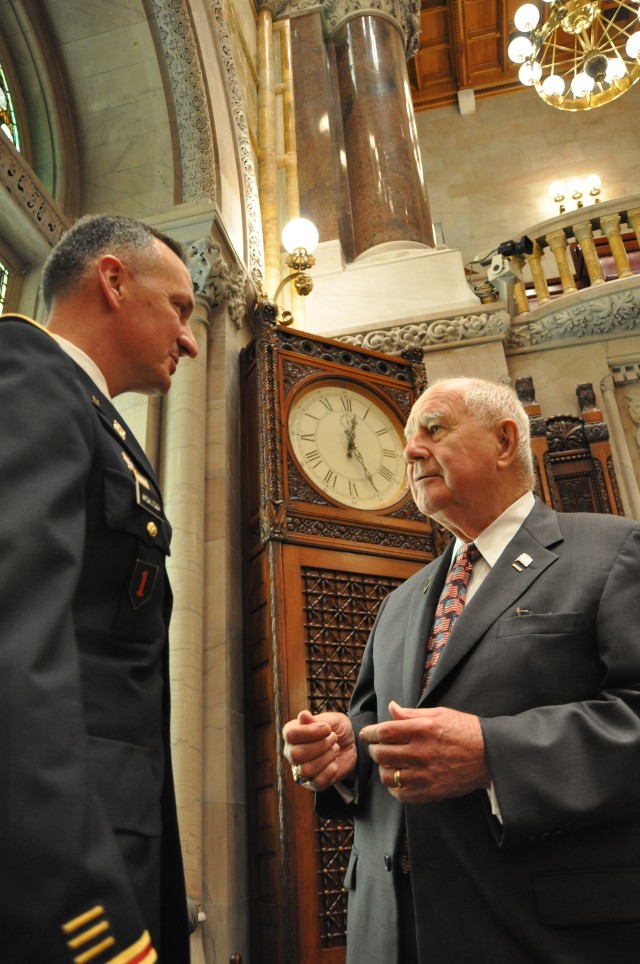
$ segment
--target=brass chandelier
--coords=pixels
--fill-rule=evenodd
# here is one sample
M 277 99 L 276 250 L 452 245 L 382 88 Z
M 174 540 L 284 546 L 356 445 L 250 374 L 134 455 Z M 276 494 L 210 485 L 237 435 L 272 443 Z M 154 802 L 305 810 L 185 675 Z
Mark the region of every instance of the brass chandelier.
M 640 1 L 612 2 L 592 0 L 543 0 L 542 4 L 526 3 L 516 11 L 514 22 L 518 32 L 509 43 L 508 56 L 513 62 L 520 63 L 519 79 L 526 86 L 533 86 L 543 101 L 556 108 L 574 111 L 599 107 L 619 97 L 640 79 Z M 541 7 L 545 15 L 541 20 Z

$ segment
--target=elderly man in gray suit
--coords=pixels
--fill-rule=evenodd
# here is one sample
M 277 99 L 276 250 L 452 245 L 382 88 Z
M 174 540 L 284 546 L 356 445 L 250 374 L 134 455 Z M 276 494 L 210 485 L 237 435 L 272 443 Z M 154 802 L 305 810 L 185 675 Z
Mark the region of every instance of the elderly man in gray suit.
M 557 514 L 534 498 L 527 417 L 511 389 L 476 379 L 452 379 L 434 384 L 417 401 L 408 420 L 405 454 L 413 497 L 421 511 L 447 528 L 455 537 L 443 554 L 385 599 L 366 648 L 348 714 L 302 712 L 284 727 L 285 753 L 300 784 L 317 792 L 316 807 L 324 814 L 349 813 L 355 817 L 354 845 L 345 881 L 349 894 L 347 961 L 355 964 L 636 964 L 640 941 L 640 525 L 620 518 L 587 514 Z

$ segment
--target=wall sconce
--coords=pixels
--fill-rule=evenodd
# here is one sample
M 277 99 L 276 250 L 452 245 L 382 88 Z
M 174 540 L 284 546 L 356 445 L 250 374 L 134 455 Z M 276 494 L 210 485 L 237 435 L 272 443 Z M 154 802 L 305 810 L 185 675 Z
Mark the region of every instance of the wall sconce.
M 559 206 L 559 213 L 563 214 L 567 210 L 563 202 L 567 197 L 576 202 L 576 208 L 582 208 L 584 204 L 583 195 L 587 194 L 596 203 L 600 201 L 601 185 L 601 178 L 595 174 L 591 174 L 583 181 L 578 178 L 573 178 L 568 181 L 566 188 L 562 181 L 555 181 L 550 184 L 548 190 L 549 195 Z
M 549 186 L 548 193 L 559 206 L 559 213 L 562 214 L 566 211 L 565 205 L 561 202 L 565 201 L 564 185 L 562 181 L 554 181 Z
M 313 290 L 313 280 L 307 271 L 315 265 L 315 258 L 312 253 L 316 249 L 319 239 L 318 229 L 310 220 L 303 218 L 295 218 L 286 224 L 282 233 L 282 242 L 288 254 L 285 260 L 286 265 L 291 268 L 292 272 L 281 280 L 274 294 L 272 301 L 281 324 L 287 326 L 293 324 L 293 314 L 285 309 L 280 310 L 277 303 L 278 298 L 284 288 L 288 283 L 292 283 L 300 296 L 307 296 Z M 268 302 L 272 300 L 263 295 L 261 302 Z

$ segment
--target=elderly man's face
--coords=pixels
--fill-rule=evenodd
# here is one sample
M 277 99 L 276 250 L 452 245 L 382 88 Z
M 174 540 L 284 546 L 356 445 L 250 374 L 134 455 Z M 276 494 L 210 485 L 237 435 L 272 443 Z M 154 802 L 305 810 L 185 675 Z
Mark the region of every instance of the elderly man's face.
M 414 499 L 420 511 L 459 534 L 472 535 L 474 527 L 484 517 L 485 504 L 491 501 L 492 489 L 498 484 L 496 464 L 500 449 L 498 433 L 486 429 L 468 414 L 459 387 L 447 387 L 449 383 L 441 382 L 429 389 L 416 401 L 407 424 L 407 443 L 404 454 L 408 465 L 408 478 Z

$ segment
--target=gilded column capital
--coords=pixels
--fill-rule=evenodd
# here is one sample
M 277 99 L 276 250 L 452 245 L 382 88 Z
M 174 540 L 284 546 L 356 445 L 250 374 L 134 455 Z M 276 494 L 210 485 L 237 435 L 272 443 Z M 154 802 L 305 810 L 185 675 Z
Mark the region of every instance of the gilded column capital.
M 233 273 L 223 258 L 220 245 L 208 236 L 185 245 L 187 264 L 193 282 L 195 295 L 207 305 L 209 312 L 218 307 L 226 307 L 236 328 L 240 328 L 246 309 L 245 288 L 246 278 L 242 270 Z
M 311 9 L 321 9 L 323 22 L 328 34 L 332 35 L 346 20 L 357 14 L 382 14 L 394 20 L 400 28 L 405 38 L 405 55 L 408 60 L 418 51 L 421 27 L 420 12 L 420 0 L 273 0 L 259 6 L 269 6 L 276 20 L 297 15 Z

